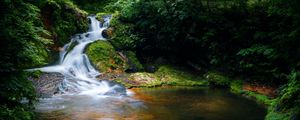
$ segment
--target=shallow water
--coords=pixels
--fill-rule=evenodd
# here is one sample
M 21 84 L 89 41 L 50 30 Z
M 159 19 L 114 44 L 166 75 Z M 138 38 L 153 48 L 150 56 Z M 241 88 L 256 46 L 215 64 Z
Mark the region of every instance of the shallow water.
M 235 95 L 226 90 L 202 88 L 142 88 L 140 89 L 130 89 L 135 93 L 130 96 L 97 96 L 99 97 L 91 96 L 79 95 L 58 96 L 48 99 L 44 99 L 38 104 L 36 112 L 39 119 L 44 120 L 111 120 L 115 119 L 140 120 L 147 120 L 151 119 L 160 120 L 263 120 L 267 110 L 262 106 L 253 101 L 240 96 Z

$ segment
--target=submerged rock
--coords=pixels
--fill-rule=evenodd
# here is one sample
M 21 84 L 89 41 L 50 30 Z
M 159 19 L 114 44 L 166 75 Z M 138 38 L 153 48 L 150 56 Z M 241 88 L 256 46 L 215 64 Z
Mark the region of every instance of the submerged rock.
M 126 88 L 124 86 L 117 83 L 113 81 L 109 81 L 105 80 L 103 81 L 107 81 L 111 89 L 104 94 L 104 95 L 117 96 L 122 96 L 126 95 Z
M 43 73 L 37 77 L 30 77 L 29 80 L 33 82 L 34 85 L 37 92 L 37 96 L 40 97 L 45 98 L 50 97 L 58 91 L 58 89 L 59 85 L 63 82 L 64 78 L 64 76 L 60 73 Z

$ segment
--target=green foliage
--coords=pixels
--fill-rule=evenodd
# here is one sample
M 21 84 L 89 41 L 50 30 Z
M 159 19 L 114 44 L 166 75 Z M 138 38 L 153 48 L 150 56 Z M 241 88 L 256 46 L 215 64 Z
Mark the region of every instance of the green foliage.
M 100 22 L 104 22 L 104 19 L 103 18 L 108 15 L 110 15 L 110 13 L 109 13 L 100 12 L 96 14 L 96 19 L 100 21 Z
M 32 84 L 28 79 L 28 74 L 23 72 L 23 69 L 42 66 L 49 62 L 49 51 L 47 46 L 52 44 L 50 31 L 49 32 L 43 28 L 46 28 L 51 31 L 52 35 L 59 34 L 59 36 L 69 36 L 79 29 L 73 29 L 73 25 L 79 28 L 87 27 L 85 25 L 75 21 L 77 21 L 77 17 L 72 17 L 77 13 L 78 9 L 73 6 L 70 1 L 55 1 L 49 0 L 44 3 L 30 0 L 6 0 L 0 2 L 1 6 L 0 30 L 1 44 L 2 46 L 0 50 L 1 57 L 0 62 L 0 73 L 1 77 L 0 90 L 0 111 L 1 109 L 0 119 L 14 119 L 16 120 L 21 119 L 27 120 L 34 119 L 32 111 L 33 109 L 33 104 L 36 99 L 35 90 Z M 36 5 L 45 5 L 46 3 L 54 8 L 58 11 L 64 11 L 60 13 L 56 12 L 50 15 L 45 13 L 52 11 L 45 11 L 45 9 L 40 10 Z M 39 75 L 39 73 L 33 73 L 29 75 Z M 48 28 L 55 26 L 53 29 L 48 29 Z M 84 23 L 87 23 L 84 17 Z M 56 17 L 62 17 L 60 18 L 53 19 Z M 71 25 L 66 21 L 70 21 Z M 48 19 L 52 22 L 47 22 Z M 67 30 L 72 29 L 71 32 Z M 60 21 L 62 18 L 64 21 Z M 55 29 L 54 32 L 52 30 Z
M 291 115 L 287 114 L 281 113 L 275 111 L 274 108 L 271 108 L 268 113 L 266 117 L 265 116 L 265 120 L 292 120 L 288 117 Z
M 254 92 L 249 91 L 245 91 L 243 94 L 253 98 L 260 103 L 263 103 L 265 105 L 271 105 L 274 100 L 270 99 L 268 96 L 264 95 Z
M 27 76 L 28 75 L 23 72 L 7 72 L 3 73 L 0 73 L 1 77 L 0 90 L 0 94 L 1 98 L 0 103 L 0 111 L 1 111 L 0 115 L 0 119 L 10 119 L 17 120 L 21 119 L 28 120 L 33 119 L 32 106 L 35 101 L 36 101 L 36 97 L 35 90 L 32 84 L 28 79 L 27 81 Z M 21 102 L 25 100 L 28 102 Z
M 71 0 L 81 8 L 79 9 L 82 9 L 86 11 L 90 14 L 95 14 L 99 12 L 100 11 L 106 11 L 105 6 L 111 3 L 115 3 L 116 0 L 87 0 L 89 1 L 83 0 Z
M 295 12 L 299 9 L 294 4 L 299 3 L 295 0 L 290 0 L 289 4 L 282 0 L 270 1 L 251 0 L 243 1 L 221 1 L 207 2 L 196 0 L 189 0 L 185 1 L 179 0 L 120 0 L 110 4 L 106 7 L 108 11 L 119 13 L 118 19 L 112 21 L 112 25 L 116 27 L 116 40 L 112 39 L 112 44 L 123 49 L 132 48 L 145 56 L 176 56 L 177 61 L 191 61 L 205 68 L 220 69 L 225 72 L 249 76 L 257 82 L 263 82 L 268 79 L 270 83 L 281 84 L 287 81 L 287 75 L 294 66 L 299 66 L 300 55 L 296 54 L 300 51 L 296 44 L 296 40 L 299 39 L 299 31 L 300 21 L 299 13 Z M 129 35 L 134 37 L 129 39 Z M 282 4 L 285 7 L 281 8 Z
M 283 91 L 282 89 L 281 94 L 282 94 L 279 100 L 279 104 L 280 108 L 284 110 L 286 109 L 290 109 L 294 107 L 299 107 L 300 109 L 300 106 L 296 106 L 299 105 L 300 105 L 300 71 L 293 71 L 290 76 L 290 80 L 289 80 L 288 84 L 285 85 Z
M 110 26 L 112 27 L 114 31 L 113 30 L 113 35 L 110 41 L 113 45 L 115 47 L 118 49 L 125 50 L 134 50 L 136 48 L 137 42 L 139 39 L 138 35 L 134 34 L 132 34 L 133 30 L 133 24 L 127 23 L 122 22 L 120 16 L 118 12 L 117 12 L 112 15 L 113 16 L 111 22 L 110 21 Z
M 3 106 L 1 104 L 0 109 L 1 113 L 0 114 L 0 119 L 15 120 L 32 120 L 33 118 L 33 113 L 29 111 L 23 107 L 7 108 L 9 107 Z
M 293 71 L 290 75 L 288 84 L 287 84 L 281 88 L 283 89 L 280 92 L 280 96 L 274 101 L 272 105 L 269 109 L 269 112 L 267 116 L 266 115 L 266 120 L 294 120 L 299 119 L 300 115 L 300 105 L 299 107 L 300 101 L 300 83 L 299 78 L 300 72 L 298 71 Z
M 68 0 L 45 0 L 41 5 L 41 12 L 43 20 L 45 26 L 52 34 L 52 39 L 54 39 L 54 41 L 55 45 L 59 46 L 59 47 L 64 45 L 65 44 L 70 41 L 70 36 L 74 35 L 76 33 L 84 32 L 87 30 L 88 24 L 87 17 L 87 13 L 84 11 L 79 9 L 72 1 Z
M 34 70 L 36 71 L 26 71 L 26 74 L 31 77 L 35 78 L 39 78 L 43 73 L 43 72 L 39 70 Z
M 0 1 L 1 7 L 0 29 L 1 44 L 0 55 L 1 56 L 0 63 L 0 74 L 1 78 L 0 87 L 0 119 L 25 120 L 29 120 L 33 119 L 32 105 L 36 99 L 35 90 L 31 82 L 27 79 L 27 75 L 21 70 L 28 68 L 36 67 L 44 65 L 48 62 L 48 49 L 44 46 L 51 44 L 52 41 L 43 37 L 49 36 L 49 32 L 43 29 L 43 25 L 40 21 L 40 12 L 39 8 L 29 3 L 25 0 L 6 0 L 4 1 Z
M 87 54 L 92 63 L 96 66 L 97 69 L 104 73 L 109 72 L 121 72 L 125 70 L 126 66 L 126 64 L 122 58 L 118 54 L 110 43 L 106 41 L 97 41 L 88 46 L 87 50 L 86 51 Z
M 29 68 L 35 66 L 39 66 L 47 64 L 48 56 L 47 49 L 43 46 L 50 44 L 51 40 L 41 37 L 45 35 L 50 35 L 47 31 L 42 28 L 43 27 L 39 19 L 39 9 L 35 6 L 31 4 L 25 3 L 20 0 L 16 1 L 1 1 L 2 10 L 0 11 L 2 15 L 1 19 L 0 28 L 2 28 L 0 32 L 2 47 L 0 50 L 1 58 L 0 63 L 1 69 L 0 71 L 7 71 L 15 69 Z
M 219 86 L 229 87 L 230 85 L 231 80 L 228 78 L 228 77 L 216 72 L 208 72 L 205 76 L 205 78 L 209 81 L 210 85 Z
M 130 17 L 134 14 L 132 13 L 136 13 L 139 11 L 135 11 L 134 6 L 135 4 L 139 2 L 139 0 L 113 0 L 115 1 L 111 2 L 104 7 L 104 8 L 106 11 L 114 13 L 114 12 L 119 11 L 120 11 L 122 16 L 126 17 Z
M 242 88 L 243 90 L 243 83 L 242 82 L 244 81 L 238 80 L 232 80 L 230 86 L 230 90 L 234 93 L 241 93 L 243 92 Z

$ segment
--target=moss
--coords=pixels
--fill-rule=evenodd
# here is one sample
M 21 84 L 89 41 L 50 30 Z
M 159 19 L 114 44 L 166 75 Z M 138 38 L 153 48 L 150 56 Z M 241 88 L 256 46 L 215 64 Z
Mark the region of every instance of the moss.
M 271 99 L 265 95 L 260 94 L 255 92 L 248 91 L 244 91 L 243 94 L 247 96 L 255 99 L 256 101 L 265 105 L 269 105 L 268 106 L 272 105 L 272 104 L 274 100 L 275 99 Z
M 229 79 L 230 78 L 220 73 L 216 72 L 208 72 L 205 76 L 208 81 L 209 81 L 210 85 L 216 86 L 229 87 L 231 82 L 231 80 Z
M 87 47 L 86 52 L 91 61 L 96 67 L 99 70 L 104 73 L 117 73 L 124 72 L 125 68 L 126 68 L 126 64 L 122 57 L 118 55 L 114 48 L 109 42 L 105 41 L 96 41 Z
M 139 72 L 141 73 L 134 73 L 130 75 L 128 79 L 132 81 L 134 81 L 138 82 L 140 87 L 149 87 L 160 86 L 162 83 L 161 82 L 155 74 L 143 72 Z
M 233 93 L 243 95 L 254 99 L 258 102 L 263 104 L 266 105 L 271 106 L 274 101 L 274 99 L 272 99 L 265 95 L 260 94 L 255 92 L 243 90 L 243 82 L 241 80 L 231 79 L 229 84 L 230 89 Z M 225 78 L 229 79 L 230 78 L 224 77 Z
M 234 93 L 241 93 L 244 91 L 242 89 L 243 85 L 241 84 L 243 84 L 241 80 L 232 80 L 230 84 L 230 90 Z
M 144 72 L 134 73 L 130 75 L 129 80 L 133 81 L 137 83 L 139 87 L 156 87 L 164 85 L 177 86 L 206 86 L 208 85 L 207 81 L 205 81 L 200 77 L 196 75 L 191 74 L 182 68 L 178 67 L 174 67 L 169 65 L 161 65 L 163 66 L 159 66 L 158 71 L 157 71 L 154 73 L 150 73 Z
M 131 69 L 133 71 L 142 71 L 144 69 L 142 64 L 140 62 L 136 56 L 136 53 L 132 51 L 126 51 L 124 52 L 128 60 L 128 68 L 126 69 Z
M 43 72 L 39 70 L 34 70 L 36 71 L 32 71 L 26 72 L 26 74 L 27 76 L 35 78 L 39 78 L 43 73 Z
M 203 81 L 205 80 L 197 75 L 195 75 L 190 73 L 186 70 L 184 68 L 176 67 L 169 65 L 163 65 L 158 68 L 158 69 L 154 74 L 158 76 L 164 84 L 172 85 L 183 86 L 198 86 L 207 85 L 207 81 Z
M 106 16 L 111 15 L 111 13 L 108 13 L 100 12 L 96 14 L 96 19 L 100 21 L 100 22 L 104 22 L 104 19 L 102 19 Z

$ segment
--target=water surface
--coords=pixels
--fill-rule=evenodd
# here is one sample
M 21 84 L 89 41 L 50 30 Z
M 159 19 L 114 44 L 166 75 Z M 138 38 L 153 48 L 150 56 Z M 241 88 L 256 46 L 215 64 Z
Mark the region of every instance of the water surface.
M 266 110 L 263 106 L 259 105 L 254 101 L 233 94 L 226 90 L 202 88 L 176 88 L 173 87 L 169 88 L 152 88 L 130 89 L 135 93 L 128 96 L 97 96 L 99 97 L 82 95 L 81 96 L 75 95 L 63 96 L 59 96 L 47 99 L 43 99 L 37 107 L 37 113 L 40 120 L 115 120 L 123 119 L 132 120 L 148 120 L 152 119 L 159 120 L 263 120 L 266 114 Z

